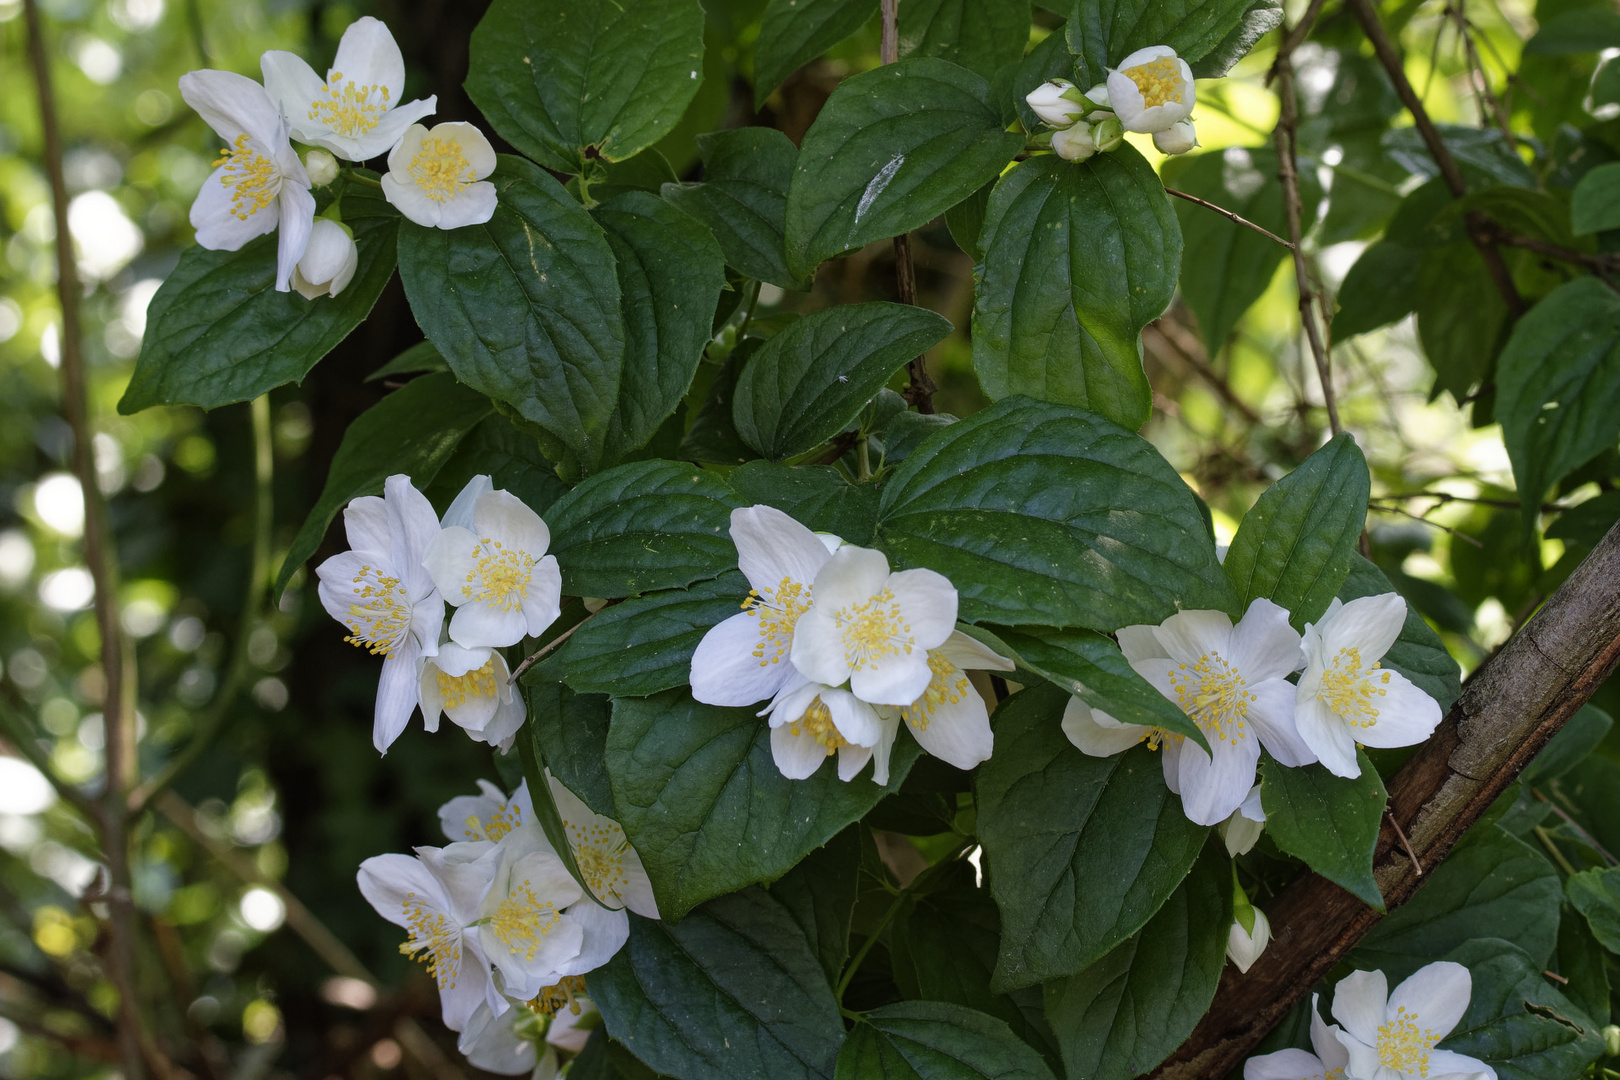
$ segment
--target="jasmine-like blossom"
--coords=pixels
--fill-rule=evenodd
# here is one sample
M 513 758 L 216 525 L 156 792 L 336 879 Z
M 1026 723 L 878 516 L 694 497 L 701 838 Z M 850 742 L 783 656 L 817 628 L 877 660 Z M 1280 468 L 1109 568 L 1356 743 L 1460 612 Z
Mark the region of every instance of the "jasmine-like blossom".
M 1345 1080 L 1349 1056 L 1338 1038 L 1340 1027 L 1323 1022 L 1318 1009 L 1318 995 L 1312 994 L 1310 1036 L 1314 1053 L 1292 1048 L 1250 1058 L 1244 1063 L 1243 1080 Z
M 561 1054 L 578 1055 L 601 1020 L 589 998 L 570 996 L 562 1006 L 548 1009 L 549 999 L 537 999 L 532 1002 L 511 1002 L 512 1008 L 499 1016 L 487 1006 L 481 1006 L 461 1033 L 457 1048 L 474 1067 L 501 1075 L 527 1075 L 532 1080 L 556 1080 L 562 1064 Z
M 1190 115 L 1195 103 L 1195 88 L 1190 66 L 1168 46 L 1158 45 L 1139 49 L 1127 56 L 1116 69 L 1110 70 L 1107 79 L 1109 103 L 1126 131 L 1150 134 L 1167 130 Z
M 547 779 L 576 863 L 587 885 L 600 903 L 611 910 L 628 909 L 645 918 L 658 919 L 659 914 L 650 881 L 638 853 L 627 841 L 622 825 L 610 818 L 596 813 L 565 786 L 548 773 Z
M 275 288 L 283 293 L 289 291 L 296 264 L 303 254 L 311 233 L 315 207 L 307 172 L 290 145 L 287 123 L 263 87 L 242 75 L 218 70 L 197 70 L 182 76 L 178 82 L 182 97 L 226 143 L 191 207 L 190 216 L 198 244 L 207 249 L 235 251 L 251 240 L 280 228 Z
M 316 220 L 304 252 L 296 265 L 292 281 L 294 289 L 310 301 L 323 296 L 336 297 L 352 280 L 358 264 L 358 250 L 350 231 L 345 225 L 327 218 Z
M 384 497 L 357 497 L 344 511 L 345 528 L 352 550 L 330 557 L 317 568 L 318 594 L 327 612 L 349 629 L 348 641 L 384 658 L 374 712 L 374 746 L 383 753 L 403 730 L 418 701 L 418 672 L 422 658 L 436 655 L 445 606 L 422 561 L 430 542 L 439 532 L 439 520 L 428 501 L 402 473 L 387 478 Z
M 1266 818 L 1262 805 L 1261 786 L 1256 784 L 1231 816 L 1216 827 L 1230 856 L 1234 857 L 1246 853 L 1254 847 L 1263 831 Z
M 490 221 L 498 202 L 495 187 L 485 179 L 495 170 L 496 158 L 492 145 L 477 127 L 463 122 L 446 122 L 429 129 L 419 124 L 412 124 L 388 156 L 389 171 L 381 180 L 384 197 L 412 222 L 425 227 L 452 229 Z
M 473 501 L 471 528 L 453 523 L 443 528 L 428 546 L 423 560 L 432 580 L 455 610 L 448 629 L 451 639 L 466 649 L 501 648 L 518 643 L 525 635 L 538 636 L 560 615 L 561 577 L 555 556 L 546 554 L 550 538 L 546 523 L 517 497 L 503 490 L 488 490 Z
M 961 631 L 953 631 L 943 644 L 927 651 L 927 662 L 933 676 L 926 690 L 908 706 L 879 705 L 877 711 L 884 724 L 883 735 L 875 751 L 878 761 L 873 778 L 879 783 L 887 783 L 890 753 L 902 721 L 927 753 L 965 771 L 990 758 L 993 750 L 993 736 L 986 702 L 965 673 L 970 670 L 1012 671 L 1015 664 Z
M 476 741 L 496 746 L 505 752 L 527 715 L 522 697 L 508 681 L 509 671 L 506 661 L 499 651 L 487 648 L 469 649 L 452 642 L 441 643 L 436 656 L 424 659 L 419 682 L 420 707 L 429 732 L 437 731 L 440 715 L 446 716 Z
M 1408 606 L 1400 594 L 1388 593 L 1344 602 L 1334 599 L 1320 622 L 1306 625 L 1302 643 L 1305 666 L 1297 687 L 1296 712 L 1300 736 L 1331 772 L 1342 777 L 1360 776 L 1356 745 L 1386 748 L 1413 745 L 1428 738 L 1443 717 L 1437 702 L 1401 674 L 1381 668 L 1380 662 L 1398 637 L 1405 621 Z
M 1348 1054 L 1346 1075 L 1361 1080 L 1497 1080 L 1494 1068 L 1477 1058 L 1434 1048 L 1452 1031 L 1466 1011 L 1471 997 L 1471 977 L 1467 967 L 1441 960 L 1422 967 L 1389 993 L 1383 971 L 1354 971 L 1335 986 L 1331 1012 L 1342 1027 L 1335 1035 Z
M 779 770 L 787 779 L 808 779 L 830 757 L 837 753 L 839 778 L 846 782 L 856 777 L 870 758 L 882 735 L 882 725 L 876 709 L 847 690 L 814 682 L 796 674 L 759 715 L 769 715 L 772 756 Z M 885 775 L 878 783 L 887 783 L 886 757 L 881 768 Z
M 326 149 L 347 160 L 357 162 L 371 160 L 393 147 L 412 123 L 435 112 L 436 97 L 401 104 L 404 89 L 405 69 L 402 54 L 386 25 L 367 15 L 350 24 L 341 38 L 334 62 L 324 81 L 301 57 L 286 51 L 267 51 L 260 60 L 265 87 L 289 122 L 292 136 L 303 142 Z

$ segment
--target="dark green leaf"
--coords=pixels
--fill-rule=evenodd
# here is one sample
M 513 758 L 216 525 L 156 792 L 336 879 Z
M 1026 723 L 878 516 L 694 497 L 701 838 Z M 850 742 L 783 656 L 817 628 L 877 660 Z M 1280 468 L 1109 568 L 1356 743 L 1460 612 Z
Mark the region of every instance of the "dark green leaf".
M 1031 16 L 1029 0 L 909 0 L 899 11 L 899 50 L 901 56 L 933 56 L 958 64 L 988 79 L 1005 65 L 1019 60 L 1029 39 Z
M 830 986 L 835 985 L 848 958 L 851 920 L 857 897 L 861 854 L 860 825 L 852 825 L 841 832 L 824 846 L 812 852 L 769 887 L 770 894 L 784 906 L 803 932 L 807 942 L 819 958 Z
M 531 738 L 542 760 L 558 780 L 597 813 L 611 817 L 614 809 L 603 758 L 610 713 L 609 699 L 600 694 L 576 694 L 554 681 L 533 682 L 528 675 L 523 680 L 529 715 L 522 738 Z
M 1420 614 L 1409 606 L 1404 626 L 1395 643 L 1380 661 L 1382 665 L 1404 676 L 1437 701 L 1443 710 L 1449 709 L 1460 693 L 1460 672 L 1458 664 Z M 1394 591 L 1389 579 L 1373 564 L 1358 554 L 1351 562 L 1351 568 L 1337 597 L 1345 602 L 1367 596 L 1380 595 Z
M 1226 43 L 1227 37 L 1243 23 L 1253 0 L 1246 0 L 1076 0 L 1066 27 L 1071 51 L 1083 55 L 1091 72 L 1102 73 L 1139 48 L 1166 44 L 1191 65 Z
M 431 342 L 423 341 L 407 349 L 367 376 L 364 381 L 368 383 L 403 375 L 447 371 L 448 365 Z
M 851 484 L 835 469 L 829 466 L 788 467 L 761 461 L 752 461 L 729 472 L 727 480 L 748 505 L 766 504 L 782 510 L 814 531 L 829 532 L 850 543 L 865 545 L 870 543 L 876 526 L 880 489 L 876 484 Z
M 1562 776 L 1600 745 L 1613 727 L 1613 719 L 1603 710 L 1589 704 L 1580 708 L 1523 771 L 1520 778 L 1526 786 L 1532 786 Z
M 621 1043 L 611 1039 L 605 1027 L 600 1027 L 591 1033 L 584 1047 L 570 1067 L 568 1080 L 658 1080 L 658 1075 L 637 1059 Z
M 1620 490 L 1610 490 L 1602 493 L 1561 514 L 1546 531 L 1547 538 L 1563 540 L 1567 543 L 1589 548 L 1594 547 L 1620 519 Z
M 1080 974 L 1045 984 L 1046 1012 L 1059 1036 L 1066 1073 L 1089 1080 L 1127 1080 L 1148 1072 L 1165 1059 L 1190 1033 L 1211 1004 L 1224 963 L 1233 902 L 1230 865 L 1214 846 L 1207 846 L 1191 872 L 1144 928 Z
M 1338 309 L 1332 320 L 1333 335 L 1340 340 L 1374 330 L 1397 321 L 1413 311 L 1422 262 L 1422 251 L 1394 241 L 1382 240 L 1366 248 L 1348 272 L 1337 296 Z
M 1192 865 L 1208 831 L 1185 818 L 1180 801 L 1164 784 L 1159 756 L 1145 746 L 1102 760 L 1080 753 L 1063 734 L 1059 722 L 1069 695 L 1053 686 L 1022 690 L 999 709 L 996 716 L 997 753 L 980 768 L 978 829 L 984 848 L 988 879 L 1002 915 L 1002 944 L 993 986 L 1003 990 L 1078 973 L 1138 931 L 1174 891 Z
M 607 768 L 613 788 L 616 815 L 645 864 L 664 918 L 677 918 L 705 899 L 755 883 L 774 880 L 898 788 L 921 750 L 912 739 L 903 736 L 894 747 L 889 785 L 878 787 L 865 771 L 845 784 L 830 762 L 808 780 L 792 781 L 783 777 L 772 759 L 767 721 L 750 709 L 724 709 L 697 703 L 685 691 L 671 691 L 653 697 L 616 700 L 606 750 Z
M 1620 15 L 1605 7 L 1591 6 L 1564 11 L 1542 22 L 1537 32 L 1524 46 L 1524 53 L 1535 55 L 1561 55 L 1590 53 L 1620 46 Z
M 658 194 L 664 184 L 678 181 L 678 176 L 667 158 L 655 148 L 623 161 L 611 162 L 593 159 L 584 174 L 577 174 L 569 179 L 565 189 L 582 203 L 602 204 L 630 191 L 642 191 Z M 582 194 L 580 190 L 581 175 L 586 180 L 586 191 Z
M 420 377 L 391 394 L 350 424 L 334 457 L 322 493 L 290 545 L 273 589 L 278 595 L 292 575 L 317 548 L 334 516 L 353 499 L 365 495 L 381 495 L 386 478 L 399 472 L 410 476 L 419 488 L 427 485 L 463 440 L 493 410 L 488 399 L 458 384 L 452 376 L 442 373 Z
M 1190 64 L 1195 79 L 1211 79 L 1225 76 L 1232 67 L 1252 50 L 1259 40 L 1282 23 L 1284 14 L 1281 0 L 1254 0 L 1235 27 L 1197 62 Z
M 596 898 L 591 887 L 576 861 L 573 846 L 568 834 L 567 825 L 561 814 L 545 774 L 545 764 L 542 748 L 539 744 L 534 726 L 527 724 L 517 734 L 517 744 L 534 816 L 545 836 L 569 873 L 587 897 Z
M 948 229 L 959 248 L 976 262 L 983 259 L 983 250 L 979 243 L 991 193 L 994 187 L 992 183 L 984 186 L 945 212 L 945 218 Z
M 1179 224 L 1154 170 L 1136 150 L 1127 146 L 1076 165 L 1051 155 L 1024 162 L 1005 175 L 993 191 L 980 239 L 985 257 L 975 272 L 979 285 L 972 324 L 974 368 L 992 400 L 1018 394 L 1088 408 L 1134 430 L 1148 418 L 1152 394 L 1141 364 L 1140 329 L 1163 312 L 1173 296 L 1182 251 Z
M 1357 750 L 1361 776 L 1351 779 L 1335 776 L 1319 763 L 1290 769 L 1267 757 L 1262 772 L 1262 798 L 1267 833 L 1284 853 L 1300 858 L 1315 872 L 1339 885 L 1379 911 L 1384 909 L 1383 899 L 1372 873 L 1373 857 L 1388 796 L 1380 777 L 1364 750 Z
M 786 212 L 786 252 L 790 271 L 808 276 L 821 261 L 844 252 L 921 227 L 996 177 L 1023 145 L 1022 136 L 1005 131 L 984 78 L 946 61 L 922 56 L 882 66 L 839 83 L 804 137 L 789 190 Z
M 581 4 L 566 0 L 495 0 L 471 35 L 466 91 L 499 135 L 522 152 L 557 171 L 578 173 L 590 156 L 620 162 L 668 135 L 697 91 L 703 56 L 703 12 L 698 0 L 621 0 L 604 4 Z
M 1424 354 L 1436 373 L 1435 390 L 1445 390 L 1460 400 L 1488 378 L 1510 315 L 1474 244 L 1465 242 L 1425 250 L 1419 266 L 1414 305 L 1419 338 Z
M 755 49 L 754 93 L 756 109 L 796 70 L 852 35 L 877 11 L 877 4 L 870 0 L 770 0 L 765 9 Z
M 885 486 L 877 541 L 906 566 L 927 566 L 949 577 L 958 590 L 963 620 L 1091 628 L 1111 632 L 1124 625 L 1160 622 L 1181 608 L 1234 610 L 1235 600 L 1219 567 L 1193 493 L 1148 442 L 1108 421 L 1073 408 L 1013 397 L 935 432 L 905 459 Z
M 1031 1080 L 1052 1080 L 1052 1073 L 1037 1051 L 1021 1041 L 1003 1021 L 961 1005 L 929 1001 L 904 1001 L 867 1012 L 850 1033 L 838 1057 L 836 1080 Z
M 1446 957 L 1469 968 L 1473 989 L 1466 1014 L 1438 1048 L 1477 1057 L 1493 1067 L 1500 1080 L 1548 1080 L 1578 1076 L 1604 1051 L 1598 1024 L 1580 1012 L 1543 974 L 1544 963 L 1530 956 L 1509 941 L 1482 936 L 1467 942 Z
M 1438 124 L 1438 129 L 1443 142 L 1456 160 L 1471 191 L 1496 183 L 1525 188 L 1536 188 L 1536 176 L 1498 129 L 1454 124 Z M 1414 175 L 1430 178 L 1439 177 L 1439 169 L 1416 127 L 1407 126 L 1388 130 L 1381 139 L 1389 155 Z
M 837 1006 L 817 958 L 788 911 L 761 889 L 750 889 L 712 901 L 677 924 L 632 917 L 629 942 L 606 966 L 591 973 L 590 992 L 609 1033 L 655 1070 L 681 1080 L 806 1080 L 831 1078 L 843 1030 Z
M 733 420 L 743 441 L 776 461 L 810 450 L 845 429 L 894 372 L 951 333 L 950 321 L 924 308 L 883 301 L 830 307 L 796 320 L 755 352 L 739 377 L 733 402 Z
M 627 337 L 617 407 L 609 422 L 604 450 L 608 461 L 622 460 L 648 443 L 662 422 L 675 411 L 688 389 L 710 338 L 712 316 L 725 282 L 724 259 L 709 229 L 671 204 L 647 192 L 627 192 L 599 205 L 592 215 L 604 229 L 615 256 Z
M 645 461 L 626 464 L 587 479 L 553 505 L 547 519 L 551 530 L 551 550 L 560 564 L 564 592 L 570 596 L 625 597 L 661 589 L 681 587 L 716 576 L 736 565 L 736 551 L 729 535 L 730 511 L 740 505 L 732 491 L 716 476 L 694 465 L 663 461 Z
M 1496 410 L 1526 516 L 1526 531 L 1533 527 L 1537 508 L 1549 487 L 1602 450 L 1613 448 L 1620 433 L 1620 412 L 1611 406 L 1620 394 L 1620 297 L 1596 278 L 1582 277 L 1555 289 L 1517 322 L 1498 363 Z
M 343 199 L 345 223 L 353 230 L 359 262 L 351 282 L 338 296 L 307 300 L 295 291 L 275 292 L 278 232 L 259 237 L 233 252 L 189 247 L 149 303 L 140 356 L 117 411 L 126 415 L 159 404 L 189 404 L 210 408 L 253 398 L 287 382 L 301 383 L 310 369 L 366 318 L 394 271 L 399 217 L 380 195 L 350 188 Z
M 1287 609 L 1295 629 L 1319 620 L 1341 588 L 1353 562 L 1365 520 L 1371 480 L 1366 461 L 1352 434 L 1340 433 L 1262 495 L 1245 516 L 1224 561 L 1224 569 L 1245 609 L 1256 598 L 1267 598 Z
M 1586 920 L 1594 936 L 1610 952 L 1620 954 L 1620 866 L 1604 869 L 1594 868 L 1577 873 L 1568 879 L 1565 888 L 1569 901 Z
M 1606 968 L 1606 954 L 1586 923 L 1576 912 L 1566 905 L 1560 918 L 1557 953 L 1557 972 L 1569 981 L 1562 989 L 1575 1005 L 1590 1017 L 1607 1018 L 1610 1014 L 1610 982 Z
M 547 455 L 560 460 L 565 447 L 579 466 L 599 458 L 608 418 L 617 404 L 625 337 L 614 257 L 600 227 L 542 170 L 518 157 L 500 156 L 493 179 L 500 203 L 488 223 L 448 231 L 402 222 L 400 240 L 401 275 L 414 315 L 462 382 L 509 406 L 557 440 Z
M 732 415 L 732 406 L 737 380 L 748 359 L 763 343 L 761 339 L 749 337 L 741 341 L 712 376 L 703 400 L 691 422 L 689 430 L 681 445 L 681 457 L 699 461 L 734 466 L 746 461 L 754 454 L 738 437 Z
M 485 418 L 461 441 L 450 458 L 433 478 L 431 484 L 419 480 L 418 485 L 442 513 L 475 475 L 489 475 L 495 488 L 510 491 L 538 514 L 545 514 L 551 505 L 569 490 L 557 476 L 554 465 L 545 459 L 534 436 L 522 430 L 505 416 L 494 414 Z
M 749 127 L 700 135 L 697 140 L 704 163 L 703 182 L 692 184 L 665 184 L 661 196 L 710 227 L 729 265 L 748 277 L 793 290 L 806 288 L 807 280 L 796 277 L 787 269 L 784 242 L 787 195 L 798 150 L 785 134 L 770 128 Z

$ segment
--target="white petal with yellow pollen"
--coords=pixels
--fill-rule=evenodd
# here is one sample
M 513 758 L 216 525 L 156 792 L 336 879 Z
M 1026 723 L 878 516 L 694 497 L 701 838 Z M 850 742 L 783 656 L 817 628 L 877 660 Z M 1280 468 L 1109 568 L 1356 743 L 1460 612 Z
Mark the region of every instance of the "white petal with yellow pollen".
M 548 781 L 577 865 L 591 891 L 609 908 L 628 908 L 640 916 L 657 919 L 659 915 L 650 881 L 638 854 L 628 841 L 619 822 L 595 812 L 553 776 Z
M 477 782 L 481 793 L 476 796 L 457 796 L 439 808 L 438 812 L 442 830 L 450 841 L 498 841 L 513 830 L 535 820 L 525 781 L 509 800 L 494 783 L 482 779 Z
M 526 849 L 526 845 L 516 845 L 503 855 L 495 881 L 479 912 L 479 939 L 484 951 L 501 974 L 508 993 L 523 999 L 534 995 L 545 983 L 543 978 L 579 955 L 584 941 L 584 930 L 579 921 L 564 914 L 563 909 L 580 900 L 584 894 L 557 856 L 549 851 Z
M 909 705 L 896 710 L 925 752 L 965 771 L 990 758 L 994 747 L 987 704 L 965 675 L 966 669 L 1012 671 L 1016 665 L 970 637 L 954 630 L 942 645 L 926 653 L 932 678 L 926 690 Z
M 481 733 L 495 718 L 503 705 L 509 704 L 516 695 L 514 689 L 506 682 L 509 674 L 505 659 L 492 649 L 468 649 L 449 641 L 441 645 L 437 656 L 427 660 L 422 669 L 419 688 L 422 713 L 429 731 L 436 731 L 441 714 L 448 715 L 453 722 L 471 733 Z
M 1127 750 L 1146 740 L 1157 729 L 1147 726 L 1120 722 L 1108 714 L 1092 708 L 1078 697 L 1071 697 L 1065 708 L 1061 726 L 1071 743 L 1087 755 L 1095 757 L 1109 757 Z
M 430 130 L 419 123 L 410 126 L 388 157 L 389 172 L 380 181 L 386 199 L 417 225 L 450 229 L 489 221 L 497 205 L 495 186 L 483 179 L 495 170 L 496 156 L 486 137 L 474 126 L 460 121 L 439 124 Z
M 1191 68 L 1169 46 L 1158 45 L 1140 49 L 1125 57 L 1117 69 L 1110 70 L 1107 79 L 1109 102 L 1126 131 L 1152 133 L 1166 130 L 1190 116 L 1195 103 L 1196 93 Z
M 803 780 L 814 774 L 836 751 L 840 780 L 852 780 L 871 757 L 871 748 L 882 734 L 879 716 L 872 706 L 857 699 L 849 690 L 814 683 L 799 676 L 783 689 L 760 714 L 770 716 L 772 757 L 785 778 Z
M 550 532 L 537 514 L 509 492 L 494 490 L 481 495 L 475 502 L 472 529 L 452 525 L 442 530 L 427 547 L 423 564 L 448 603 L 456 607 L 449 630 L 452 639 L 467 648 L 510 646 L 527 635 L 538 636 L 560 613 L 561 579 L 555 556 L 546 555 Z
M 1421 968 L 1387 995 L 1387 981 L 1382 971 L 1357 971 L 1343 978 L 1335 988 L 1331 1011 L 1344 1027 L 1336 1036 L 1348 1053 L 1347 1075 L 1367 1080 L 1439 1080 L 1448 1076 L 1497 1078 L 1494 1070 L 1487 1063 L 1455 1052 L 1435 1050 L 1435 1045 L 1449 1035 L 1467 1009 L 1471 995 L 1471 976 L 1464 966 L 1442 960 Z

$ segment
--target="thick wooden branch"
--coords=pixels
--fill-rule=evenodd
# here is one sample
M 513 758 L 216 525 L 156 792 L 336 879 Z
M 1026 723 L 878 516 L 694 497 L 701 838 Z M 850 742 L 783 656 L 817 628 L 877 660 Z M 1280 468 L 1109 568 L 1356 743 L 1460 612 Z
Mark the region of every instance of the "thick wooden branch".
M 1375 876 L 1390 911 L 1409 901 L 1423 880 L 1390 823 L 1392 816 L 1425 869 L 1438 864 L 1561 727 L 1587 701 L 1620 660 L 1620 528 L 1616 526 L 1518 633 L 1476 672 L 1439 728 L 1389 783 L 1390 803 L 1375 857 Z M 1282 892 L 1266 910 L 1274 933 L 1271 945 L 1246 976 L 1227 966 L 1211 1009 L 1181 1048 L 1152 1075 L 1163 1080 L 1212 1080 L 1226 1075 L 1377 922 L 1379 914 L 1334 884 L 1309 873 Z

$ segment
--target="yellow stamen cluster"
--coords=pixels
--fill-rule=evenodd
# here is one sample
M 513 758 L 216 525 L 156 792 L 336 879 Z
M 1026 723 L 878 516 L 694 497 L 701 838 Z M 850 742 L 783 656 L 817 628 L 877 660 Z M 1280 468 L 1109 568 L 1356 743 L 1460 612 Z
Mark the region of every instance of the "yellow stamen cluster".
M 521 810 L 516 804 L 500 804 L 487 818 L 482 820 L 475 815 L 469 816 L 464 823 L 466 836 L 471 840 L 485 839 L 496 843 L 513 830 L 521 826 Z
M 279 193 L 281 177 L 273 162 L 251 145 L 247 134 L 239 134 L 231 147 L 222 149 L 220 157 L 212 163 L 214 168 L 224 166 L 225 170 L 220 176 L 220 183 L 232 192 L 230 214 L 244 221 L 273 202 Z
M 1374 698 L 1386 696 L 1391 673 L 1380 670 L 1380 662 L 1375 662 L 1364 670 L 1358 648 L 1351 647 L 1340 650 L 1323 673 L 1317 699 L 1353 726 L 1365 728 L 1375 726 L 1380 712 L 1374 705 Z
M 350 605 L 344 622 L 351 632 L 344 640 L 375 655 L 391 656 L 395 648 L 403 642 L 412 620 L 412 606 L 398 578 L 384 575 L 366 564 L 353 579 L 356 602 Z
M 812 606 L 809 587 L 785 576 L 774 589 L 759 590 L 751 589 L 748 598 L 742 603 L 742 609 L 758 620 L 759 640 L 752 651 L 762 667 L 779 663 L 790 646 L 795 625 L 799 617 Z
M 389 106 L 389 89 L 382 85 L 359 85 L 344 81 L 343 73 L 333 71 L 322 88 L 324 96 L 313 101 L 308 114 L 310 119 L 323 124 L 336 133 L 351 137 L 362 135 L 374 129 Z
M 917 731 L 925 731 L 934 713 L 942 706 L 959 704 L 971 691 L 968 678 L 937 651 L 929 650 L 928 663 L 932 673 L 930 684 L 922 696 L 909 706 L 901 708 L 901 717 Z
M 583 825 L 564 819 L 564 824 L 577 865 L 587 884 L 595 895 L 605 900 L 610 899 L 622 902 L 621 888 L 628 880 L 624 868 L 624 851 L 628 843 L 620 826 L 610 820 L 598 818 L 592 823 Z
M 446 915 L 413 892 L 407 894 L 402 905 L 409 933 L 407 940 L 399 946 L 399 952 L 426 964 L 428 974 L 433 978 L 440 989 L 455 989 L 460 957 L 459 936 L 450 925 Z
M 1179 65 L 1174 57 L 1163 56 L 1132 68 L 1124 69 L 1124 73 L 1134 82 L 1142 94 L 1146 108 L 1157 106 L 1174 101 L 1180 101 L 1184 92 L 1184 86 Z
M 449 676 L 441 669 L 437 670 L 437 684 L 446 708 L 457 708 L 466 704 L 469 698 L 475 700 L 488 696 L 492 698 L 497 694 L 498 682 L 494 674 L 494 655 L 482 667 L 459 676 Z
M 430 137 L 422 139 L 421 148 L 408 165 L 407 171 L 422 193 L 431 200 L 442 203 L 453 197 L 473 181 L 470 162 L 461 147 L 453 141 Z
M 553 1015 L 566 1006 L 573 1015 L 578 1016 L 582 1011 L 578 999 L 585 994 L 586 986 L 583 976 L 574 975 L 564 977 L 559 983 L 542 988 L 538 995 L 525 1004 L 535 1013 L 548 1016 Z
M 1250 706 L 1257 698 L 1246 686 L 1245 678 L 1215 651 L 1201 655 L 1192 665 L 1182 664 L 1169 670 L 1168 676 L 1177 695 L 1176 704 L 1208 734 L 1237 743 L 1246 737 L 1245 726 Z
M 833 617 L 843 636 L 846 660 L 852 670 L 858 671 L 881 658 L 901 652 L 909 655 L 913 650 L 914 640 L 911 629 L 890 589 L 886 588 L 864 602 L 838 610 Z
M 523 954 L 525 961 L 533 961 L 544 938 L 561 922 L 562 915 L 551 902 L 540 900 L 532 890 L 530 882 L 526 881 L 512 889 L 489 919 L 490 928 L 496 937 L 514 954 Z
M 826 705 L 817 697 L 811 703 L 802 716 L 790 723 L 788 732 L 796 737 L 807 734 L 817 743 L 824 747 L 828 756 L 849 743 L 838 730 Z
M 1166 744 L 1172 741 L 1183 741 L 1186 737 L 1163 728 L 1150 726 L 1138 741 L 1142 743 L 1146 743 L 1150 751 L 1157 751 Z
M 484 537 L 472 551 L 473 570 L 467 574 L 463 588 L 463 599 L 481 601 L 508 613 L 521 608 L 537 560 L 520 549 L 506 549 L 501 542 Z
M 1429 1054 L 1438 1038 L 1433 1031 L 1419 1027 L 1417 1013 L 1408 1013 L 1403 1005 L 1398 1008 L 1396 1016 L 1379 1027 L 1377 1035 L 1377 1049 L 1381 1064 L 1390 1069 L 1405 1073 L 1414 1073 L 1426 1078 L 1429 1070 Z

